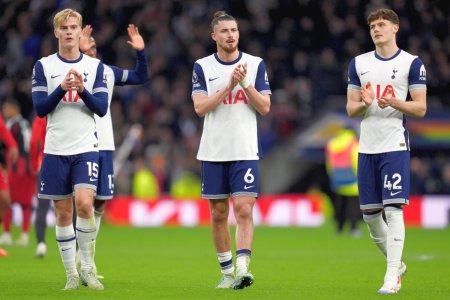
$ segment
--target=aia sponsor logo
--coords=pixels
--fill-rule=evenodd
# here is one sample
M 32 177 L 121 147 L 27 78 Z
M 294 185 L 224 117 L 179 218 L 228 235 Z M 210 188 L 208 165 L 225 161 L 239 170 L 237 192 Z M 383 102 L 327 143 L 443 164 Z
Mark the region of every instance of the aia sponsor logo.
M 238 90 L 234 96 L 233 95 L 232 93 L 229 93 L 227 97 L 223 100 L 223 104 L 236 104 L 240 102 L 238 101 L 243 101 L 243 103 L 248 104 L 248 100 L 243 90 Z
M 62 99 L 64 102 L 76 102 L 80 99 L 81 99 L 77 92 L 72 90 L 69 90 L 64 96 Z
M 381 87 L 380 85 L 376 85 L 376 98 L 382 98 L 387 95 L 389 88 L 391 89 L 391 93 L 392 97 L 396 98 L 394 89 L 392 85 L 386 85 L 382 93 L 381 92 Z

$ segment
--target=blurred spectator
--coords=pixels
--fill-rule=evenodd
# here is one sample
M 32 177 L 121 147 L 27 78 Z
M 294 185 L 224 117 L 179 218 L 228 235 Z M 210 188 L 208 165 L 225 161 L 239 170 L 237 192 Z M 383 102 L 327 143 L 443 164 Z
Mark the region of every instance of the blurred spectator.
M 440 192 L 441 194 L 450 195 L 450 163 L 447 163 L 443 166 L 441 176 L 442 180 L 442 184 Z
M 170 189 L 170 193 L 174 198 L 181 199 L 193 198 L 196 199 L 201 197 L 201 181 L 200 176 L 192 172 L 188 171 L 184 171 L 178 178 L 174 180 Z
M 353 237 L 360 237 L 361 234 L 358 227 L 358 223 L 361 219 L 362 215 L 359 206 L 357 174 L 358 154 L 358 140 L 353 130 L 349 128 L 343 128 L 338 131 L 334 137 L 330 139 L 326 145 L 325 151 L 326 157 L 326 166 L 330 181 L 332 191 L 334 192 L 333 201 L 335 212 L 335 217 L 337 228 L 337 233 L 343 233 L 345 224 L 348 222 L 350 223 L 350 232 Z
M 412 157 L 410 162 L 411 166 L 410 181 L 410 195 L 423 195 L 432 193 L 432 182 L 430 166 L 425 160 L 417 157 Z
M 152 172 L 146 165 L 144 158 L 139 157 L 134 160 L 135 167 L 132 182 L 132 193 L 133 197 L 143 200 L 151 200 L 159 196 L 159 188 L 157 180 L 155 176 Z

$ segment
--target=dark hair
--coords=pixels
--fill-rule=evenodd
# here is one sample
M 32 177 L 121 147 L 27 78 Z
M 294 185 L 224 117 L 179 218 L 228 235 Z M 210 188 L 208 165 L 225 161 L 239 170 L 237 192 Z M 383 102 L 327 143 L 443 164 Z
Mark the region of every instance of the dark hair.
M 20 105 L 19 101 L 12 97 L 8 97 L 3 100 L 2 105 L 7 104 L 11 105 L 20 109 Z
M 381 8 L 383 9 L 379 9 L 372 12 L 368 15 L 367 20 L 368 25 L 372 24 L 370 23 L 381 18 L 389 21 L 395 24 L 399 25 L 399 18 L 398 16 L 393 10 L 385 8 Z
M 210 27 L 212 32 L 214 31 L 214 27 L 218 24 L 219 21 L 234 21 L 237 23 L 236 19 L 232 16 L 228 14 L 224 11 L 217 11 L 214 15 L 213 19 L 212 19 Z

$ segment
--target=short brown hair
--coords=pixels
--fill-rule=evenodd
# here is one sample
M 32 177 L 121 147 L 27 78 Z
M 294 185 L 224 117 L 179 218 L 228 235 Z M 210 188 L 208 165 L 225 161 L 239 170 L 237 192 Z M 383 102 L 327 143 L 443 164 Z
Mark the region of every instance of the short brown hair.
M 70 17 L 75 17 L 77 20 L 80 27 L 82 26 L 82 18 L 81 14 L 74 10 L 67 8 L 57 13 L 54 17 L 53 21 L 53 25 L 54 29 L 56 29 L 60 27 L 63 21 L 67 20 Z
M 399 25 L 399 18 L 398 16 L 393 10 L 385 8 L 381 8 L 383 9 L 379 9 L 372 12 L 368 15 L 367 20 L 369 26 L 372 22 L 381 18 L 389 21 L 395 24 Z
M 214 15 L 213 19 L 212 19 L 210 27 L 212 33 L 214 30 L 214 26 L 216 26 L 217 25 L 219 21 L 235 21 L 237 25 L 237 23 L 236 19 L 232 16 L 228 14 L 224 11 L 217 11 Z

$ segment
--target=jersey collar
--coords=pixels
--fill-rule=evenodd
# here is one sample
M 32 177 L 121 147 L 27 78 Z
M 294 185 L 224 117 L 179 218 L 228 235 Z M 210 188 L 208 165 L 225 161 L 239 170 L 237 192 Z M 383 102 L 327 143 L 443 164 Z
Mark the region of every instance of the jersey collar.
M 56 52 L 58 58 L 62 61 L 66 63 L 76 63 L 80 61 L 82 59 L 83 55 L 81 52 L 79 57 L 80 58 L 78 58 L 74 60 L 68 60 L 64 58 L 61 56 L 60 55 L 58 51 L 57 54 Z
M 236 63 L 240 60 L 242 56 L 242 52 L 240 51 L 239 50 L 239 54 L 238 58 L 230 62 L 227 62 L 220 60 L 217 54 L 218 53 L 214 53 L 214 56 L 218 62 L 224 65 L 232 65 Z
M 383 61 L 388 61 L 393 59 L 399 55 L 401 51 L 400 47 L 398 50 L 392 57 L 388 58 L 384 58 L 380 56 L 375 52 L 377 51 L 374 51 L 375 55 L 376 58 Z

